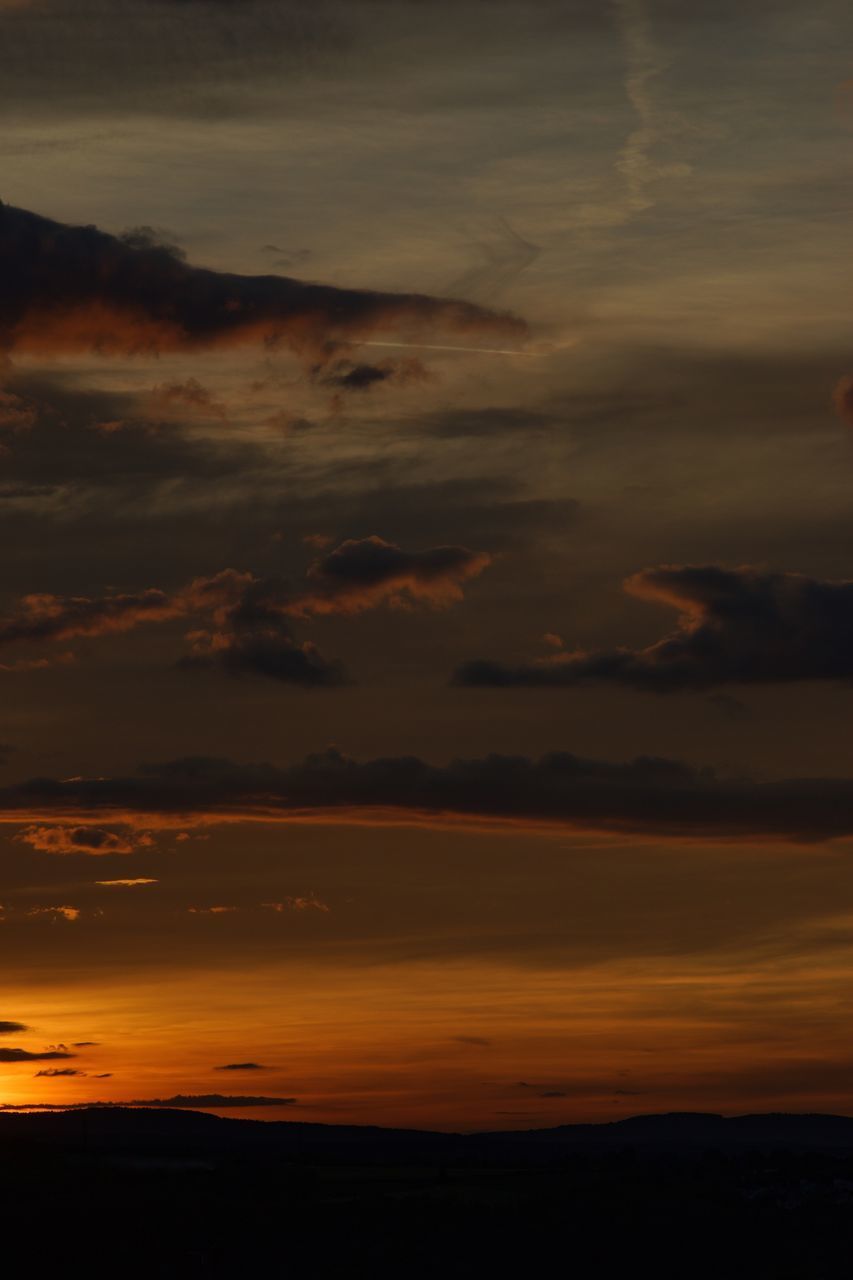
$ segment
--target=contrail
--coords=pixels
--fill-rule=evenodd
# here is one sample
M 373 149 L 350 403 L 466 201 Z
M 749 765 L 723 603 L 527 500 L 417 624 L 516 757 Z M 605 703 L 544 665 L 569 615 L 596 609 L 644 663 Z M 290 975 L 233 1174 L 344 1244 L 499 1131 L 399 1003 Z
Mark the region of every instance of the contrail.
M 508 355 L 530 357 L 540 356 L 542 352 L 536 352 L 512 349 L 476 348 L 436 344 L 380 341 L 361 341 L 355 339 L 356 345 L 364 346 L 390 348 L 406 348 L 434 350 Z
M 625 181 L 628 216 L 641 213 L 655 205 L 648 189 L 656 180 L 665 177 L 681 177 L 689 173 L 689 166 L 681 164 L 660 164 L 652 158 L 653 147 L 665 137 L 654 91 L 655 82 L 667 68 L 668 60 L 655 43 L 644 0 L 615 0 L 619 28 L 627 60 L 625 91 L 636 116 L 637 124 L 624 143 L 617 165 Z

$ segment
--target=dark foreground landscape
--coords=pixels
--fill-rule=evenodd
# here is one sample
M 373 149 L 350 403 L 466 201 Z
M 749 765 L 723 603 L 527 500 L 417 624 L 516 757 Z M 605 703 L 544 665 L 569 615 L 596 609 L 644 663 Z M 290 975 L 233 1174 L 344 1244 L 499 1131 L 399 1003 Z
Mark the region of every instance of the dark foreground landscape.
M 58 1113 L 0 1115 L 0 1207 L 4 1264 L 34 1277 L 81 1267 L 86 1275 L 460 1276 L 464 1275 L 738 1277 L 816 1280 L 849 1274 L 853 1232 L 853 1118 L 816 1115 L 760 1115 L 731 1118 L 700 1114 L 644 1116 L 604 1125 L 578 1125 L 538 1131 L 467 1135 L 223 1119 L 204 1113 L 104 1108 Z

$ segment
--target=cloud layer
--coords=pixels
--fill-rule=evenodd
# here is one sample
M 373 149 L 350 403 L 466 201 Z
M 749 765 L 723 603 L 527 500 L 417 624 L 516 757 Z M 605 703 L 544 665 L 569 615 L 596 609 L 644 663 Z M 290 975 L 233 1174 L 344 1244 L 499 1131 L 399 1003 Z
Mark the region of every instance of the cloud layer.
M 387 823 L 518 826 L 533 829 L 543 826 L 668 838 L 817 841 L 853 835 L 853 778 L 803 778 L 772 782 L 730 779 L 671 760 L 643 756 L 623 764 L 599 761 L 557 752 L 535 759 L 495 755 L 434 766 L 414 757 L 382 758 L 360 763 L 331 750 L 284 769 L 267 764 L 239 765 L 226 760 L 191 758 L 141 767 L 137 776 L 64 780 L 40 778 L 0 790 L 0 820 L 13 825 L 39 815 L 40 823 L 65 823 L 73 812 L 78 823 L 110 821 L 145 827 L 233 821 Z

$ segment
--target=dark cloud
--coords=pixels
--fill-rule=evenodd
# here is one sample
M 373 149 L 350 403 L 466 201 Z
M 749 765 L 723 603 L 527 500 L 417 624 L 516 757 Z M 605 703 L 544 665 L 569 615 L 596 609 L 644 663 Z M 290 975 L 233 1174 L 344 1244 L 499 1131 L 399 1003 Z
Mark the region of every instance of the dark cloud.
M 315 378 L 323 384 L 344 391 L 364 391 L 386 382 L 404 385 L 408 383 L 430 381 L 431 375 L 419 359 L 410 357 L 396 360 L 390 359 L 377 363 L 354 362 L 346 359 L 335 361 L 326 368 L 322 367 L 315 370 Z
M 185 261 L 186 255 L 172 234 L 164 230 L 145 225 L 141 225 L 124 231 L 118 238 L 129 247 L 135 249 L 159 249 L 164 250 L 180 261 Z
M 458 546 L 440 546 L 421 552 L 407 552 L 375 535 L 361 540 L 349 540 L 313 563 L 308 572 L 309 588 L 293 605 L 294 612 L 324 613 L 331 612 L 355 613 L 384 601 L 397 602 L 406 596 L 440 606 L 462 599 L 462 583 L 480 574 L 490 561 L 490 556 Z
M 203 631 L 190 633 L 191 652 L 179 662 L 180 667 L 189 670 L 199 670 L 217 667 L 230 676 L 251 674 L 306 688 L 336 688 L 350 683 L 344 664 L 327 660 L 311 641 L 298 642 L 279 615 L 271 614 L 265 619 L 258 613 L 253 622 L 243 621 L 229 630 L 214 633 Z
M 12 1034 L 20 1032 L 26 1032 L 29 1028 L 24 1024 L 16 1021 L 6 1020 L 0 1020 L 0 1034 Z
M 13 1063 L 65 1059 L 76 1056 L 63 1048 L 50 1048 L 43 1051 L 31 1051 L 19 1048 L 0 1048 L 0 1063 Z
M 440 608 L 461 599 L 463 582 L 479 574 L 489 562 L 489 556 L 456 546 L 435 547 L 422 552 L 407 552 L 375 535 L 361 540 L 348 540 L 310 566 L 303 589 L 292 589 L 280 578 L 259 579 L 250 573 L 227 569 L 208 578 L 198 578 L 171 594 L 157 589 L 94 598 L 37 594 L 24 595 L 10 615 L 0 621 L 0 645 L 61 640 L 129 631 L 143 623 L 168 621 L 203 612 L 211 616 L 212 627 L 189 632 L 190 653 L 182 665 L 195 668 L 216 665 L 233 675 L 249 672 L 308 687 L 334 687 L 348 682 L 342 664 L 327 661 L 311 642 L 298 642 L 293 636 L 289 619 L 321 614 L 355 614 L 384 603 L 397 608 L 412 600 Z M 47 665 L 48 660 L 38 657 L 36 665 Z
M 341 289 L 278 276 L 239 276 L 189 266 L 165 246 L 114 237 L 92 226 L 71 227 L 10 206 L 0 206 L 0 269 L 5 283 L 0 306 L 0 347 L 36 355 L 96 351 L 105 355 L 189 351 L 254 343 L 285 347 L 316 359 L 333 356 L 337 343 L 384 331 L 418 332 L 436 329 L 453 333 L 483 332 L 521 338 L 526 330 L 520 321 L 459 301 Z
M 35 1073 L 34 1078 L 45 1077 L 53 1078 L 53 1077 L 86 1076 L 86 1072 L 76 1068 L 47 1068 L 39 1071 Z
M 275 1106 L 289 1106 L 298 1105 L 298 1100 L 293 1097 L 237 1096 L 216 1094 L 204 1095 L 177 1095 L 170 1097 L 141 1100 L 137 1099 L 127 1103 L 115 1103 L 110 1105 L 121 1106 L 193 1108 L 201 1109 L 214 1108 L 245 1108 Z
M 236 1096 L 216 1094 L 180 1095 L 165 1098 L 135 1099 L 124 1101 L 90 1101 L 74 1103 L 55 1103 L 0 1104 L 0 1111 L 79 1110 L 93 1108 L 123 1108 L 134 1107 L 145 1108 L 210 1109 L 278 1107 L 299 1106 L 298 1098 L 292 1097 Z M 95 1076 L 90 1078 L 107 1078 L 113 1074 L 106 1072 L 104 1076 Z
M 218 1071 L 247 1071 L 262 1070 L 266 1069 L 260 1064 L 252 1062 L 243 1062 L 239 1063 L 230 1063 L 213 1068 Z
M 49 822 L 51 812 L 99 821 L 111 813 L 139 826 L 196 821 L 323 821 L 422 822 L 428 825 L 494 823 L 531 827 L 544 824 L 577 829 L 675 838 L 816 841 L 853 835 L 853 778 L 797 778 L 776 782 L 730 779 L 668 759 L 641 757 L 625 763 L 609 763 L 557 752 L 535 759 L 494 755 L 478 759 L 460 759 L 440 768 L 413 757 L 381 758 L 360 764 L 332 749 L 284 769 L 267 764 L 239 765 L 223 759 L 198 757 L 141 767 L 136 777 L 60 779 L 38 778 L 0 790 L 0 817 L 13 824 L 38 812 L 40 822 Z
M 323 379 L 327 384 L 347 390 L 365 390 L 376 384 L 387 380 L 391 375 L 391 371 L 377 365 L 364 364 L 336 363 Z
M 335 687 L 347 683 L 346 672 L 341 664 L 327 661 L 311 642 L 296 642 L 287 615 L 300 611 L 294 604 L 294 594 L 282 580 L 257 580 L 250 574 L 239 574 L 228 570 L 212 578 L 195 580 L 185 592 L 188 607 L 212 609 L 214 629 L 190 632 L 188 638 L 192 650 L 182 665 L 196 668 L 216 665 L 231 675 L 250 673 L 306 687 Z
M 853 676 L 853 581 L 822 580 L 791 573 L 771 573 L 748 567 L 733 569 L 709 566 L 669 566 L 645 570 L 625 580 L 626 591 L 641 599 L 670 606 L 680 612 L 676 630 L 644 649 L 560 652 L 529 664 L 514 666 L 479 659 L 464 664 L 454 675 L 455 684 L 472 687 L 567 687 L 598 681 L 658 692 L 708 689 L 725 683 L 758 684 L 812 680 L 850 680 Z

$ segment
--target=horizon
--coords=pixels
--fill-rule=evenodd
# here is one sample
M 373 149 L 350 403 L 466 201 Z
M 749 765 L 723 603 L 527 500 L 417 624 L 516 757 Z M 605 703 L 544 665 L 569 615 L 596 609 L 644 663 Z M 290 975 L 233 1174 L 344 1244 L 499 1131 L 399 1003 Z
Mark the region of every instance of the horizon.
M 770 1111 L 721 1113 L 704 1111 L 673 1111 L 637 1113 L 599 1121 L 571 1121 L 556 1125 L 483 1129 L 410 1128 L 403 1126 L 384 1126 L 371 1123 L 353 1124 L 317 1121 L 302 1117 L 269 1117 L 265 1107 L 245 1109 L 203 1105 L 189 1098 L 180 1105 L 167 1099 L 144 1102 L 94 1102 L 59 1104 L 23 1104 L 19 1107 L 0 1105 L 0 1116 L 34 1117 L 92 1112 L 153 1113 L 161 1119 L 179 1114 L 230 1121 L 247 1121 L 263 1125 L 306 1127 L 328 1130 L 355 1130 L 432 1135 L 451 1137 L 506 1136 L 553 1133 L 562 1130 L 605 1130 L 639 1122 L 672 1121 L 787 1121 L 792 1120 L 853 1121 L 853 1116 L 828 1112 L 796 1112 Z

